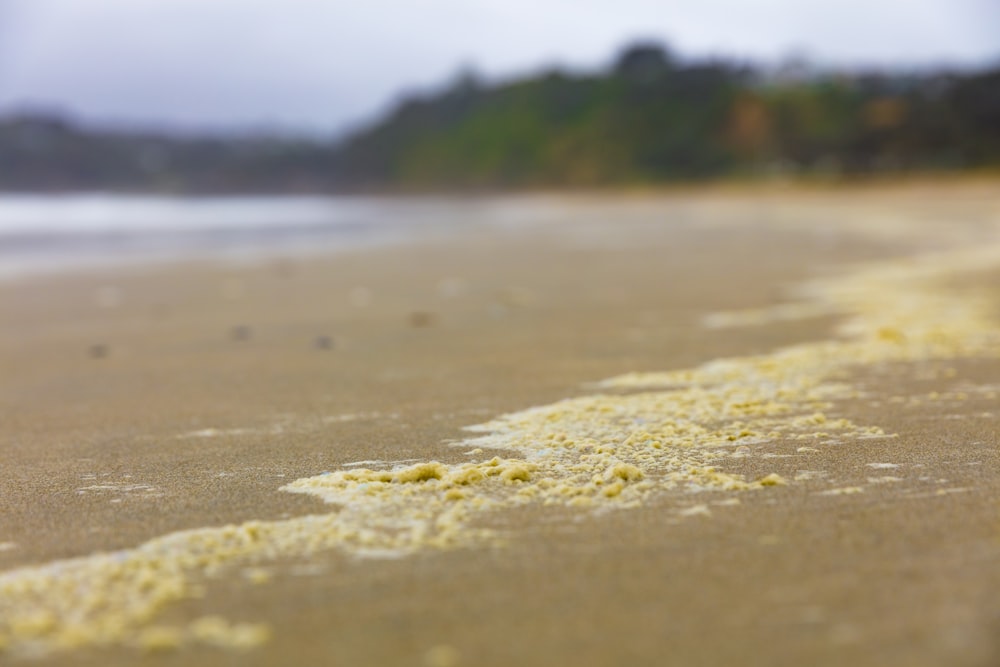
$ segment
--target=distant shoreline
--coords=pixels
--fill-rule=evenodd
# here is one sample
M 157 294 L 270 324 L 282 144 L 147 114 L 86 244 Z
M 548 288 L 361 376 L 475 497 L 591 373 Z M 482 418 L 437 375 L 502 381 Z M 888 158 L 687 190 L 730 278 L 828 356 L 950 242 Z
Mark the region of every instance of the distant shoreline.
M 543 226 L 560 203 L 593 201 L 600 207 L 615 201 L 649 202 L 660 206 L 692 197 L 784 198 L 826 193 L 851 197 L 870 192 L 884 198 L 896 190 L 902 196 L 925 189 L 991 185 L 1000 181 L 1000 170 L 985 170 L 841 180 L 799 178 L 766 180 L 721 179 L 693 184 L 657 184 L 596 188 L 466 192 L 397 192 L 383 195 L 291 194 L 169 194 L 126 192 L 0 193 L 0 280 L 149 264 L 162 265 L 185 261 L 259 262 L 270 257 L 297 257 L 429 240 L 485 227 L 503 227 L 506 220 L 520 220 L 519 224 Z
M 1000 179 L 1000 165 L 975 168 L 897 171 L 877 173 L 825 175 L 821 174 L 795 173 L 776 175 L 752 174 L 659 181 L 638 181 L 631 183 L 609 183 L 583 186 L 542 184 L 517 187 L 437 187 L 391 186 L 358 188 L 289 190 L 281 189 L 220 189 L 166 190 L 151 188 L 77 188 L 27 189 L 5 188 L 0 183 L 0 198 L 33 197 L 76 197 L 99 196 L 177 200 L 254 199 L 322 200 L 336 198 L 379 199 L 383 200 L 437 198 L 472 200 L 495 197 L 617 195 L 725 191 L 765 191 L 769 189 L 794 189 L 811 190 L 883 188 L 888 187 L 988 181 Z

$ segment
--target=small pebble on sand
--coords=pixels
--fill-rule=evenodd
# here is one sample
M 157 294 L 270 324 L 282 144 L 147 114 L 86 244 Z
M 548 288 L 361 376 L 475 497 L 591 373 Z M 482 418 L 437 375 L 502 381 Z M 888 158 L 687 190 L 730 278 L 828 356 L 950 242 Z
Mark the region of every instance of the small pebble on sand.
M 249 326 L 243 325 L 239 325 L 232 328 L 230 334 L 231 339 L 235 341 L 245 341 L 250 339 L 251 335 L 251 330 Z
M 435 315 L 432 313 L 424 311 L 415 311 L 409 314 L 409 322 L 412 327 L 419 328 L 428 327 L 433 325 L 435 320 Z

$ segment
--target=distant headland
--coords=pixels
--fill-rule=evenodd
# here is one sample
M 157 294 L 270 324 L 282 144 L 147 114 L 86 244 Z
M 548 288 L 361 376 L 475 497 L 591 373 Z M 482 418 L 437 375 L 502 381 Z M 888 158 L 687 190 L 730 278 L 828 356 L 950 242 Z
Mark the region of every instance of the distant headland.
M 485 84 L 474 73 L 464 73 L 438 91 L 403 98 L 388 114 L 337 140 L 251 134 L 211 136 L 89 127 L 59 114 L 26 112 L 0 117 L 0 191 L 47 192 L 91 190 L 168 193 L 306 193 L 483 190 L 610 187 L 724 179 L 752 179 L 782 176 L 829 178 L 1000 168 L 1000 65 L 976 71 L 820 71 L 804 66 L 770 70 L 722 59 L 681 59 L 659 43 L 636 43 L 624 49 L 609 68 L 585 73 L 552 70 L 500 83 Z

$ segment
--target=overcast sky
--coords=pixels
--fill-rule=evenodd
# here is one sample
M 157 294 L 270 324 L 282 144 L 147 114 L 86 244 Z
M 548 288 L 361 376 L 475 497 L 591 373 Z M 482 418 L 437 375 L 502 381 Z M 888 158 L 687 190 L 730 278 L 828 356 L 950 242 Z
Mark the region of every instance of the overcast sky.
M 636 38 L 661 39 L 683 56 L 724 55 L 774 62 L 791 53 L 804 53 L 821 63 L 844 65 L 919 66 L 938 63 L 972 65 L 1000 62 L 1000 0 L 0 0 L 0 110 L 27 107 L 65 110 L 90 121 L 187 128 L 261 127 L 337 131 L 383 110 L 402 92 L 442 84 L 462 66 L 471 66 L 489 77 L 505 77 L 555 64 L 573 68 L 594 68 L 608 63 L 622 45 Z

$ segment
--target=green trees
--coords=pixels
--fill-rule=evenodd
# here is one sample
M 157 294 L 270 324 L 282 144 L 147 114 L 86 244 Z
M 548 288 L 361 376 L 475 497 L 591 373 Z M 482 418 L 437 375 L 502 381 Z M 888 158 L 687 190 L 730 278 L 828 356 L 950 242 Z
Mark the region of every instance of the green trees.
M 87 131 L 53 117 L 0 118 L 0 189 L 85 188 L 182 191 L 295 191 L 493 189 L 540 187 L 584 187 L 789 173 L 831 175 L 1000 166 L 1000 69 L 971 73 L 797 73 L 793 78 L 719 60 L 683 61 L 657 43 L 641 42 L 626 48 L 605 71 L 584 73 L 554 70 L 489 86 L 468 70 L 439 91 L 408 97 L 382 118 L 336 143 L 261 137 L 199 138 Z
M 408 100 L 383 122 L 349 140 L 344 149 L 367 184 L 420 188 L 503 188 L 648 183 L 782 172 L 833 175 L 1000 164 L 999 71 L 964 75 L 823 74 L 787 80 L 723 61 L 682 62 L 656 43 L 640 43 L 625 49 L 606 72 L 581 76 L 556 71 L 491 87 L 456 85 L 437 96 Z

